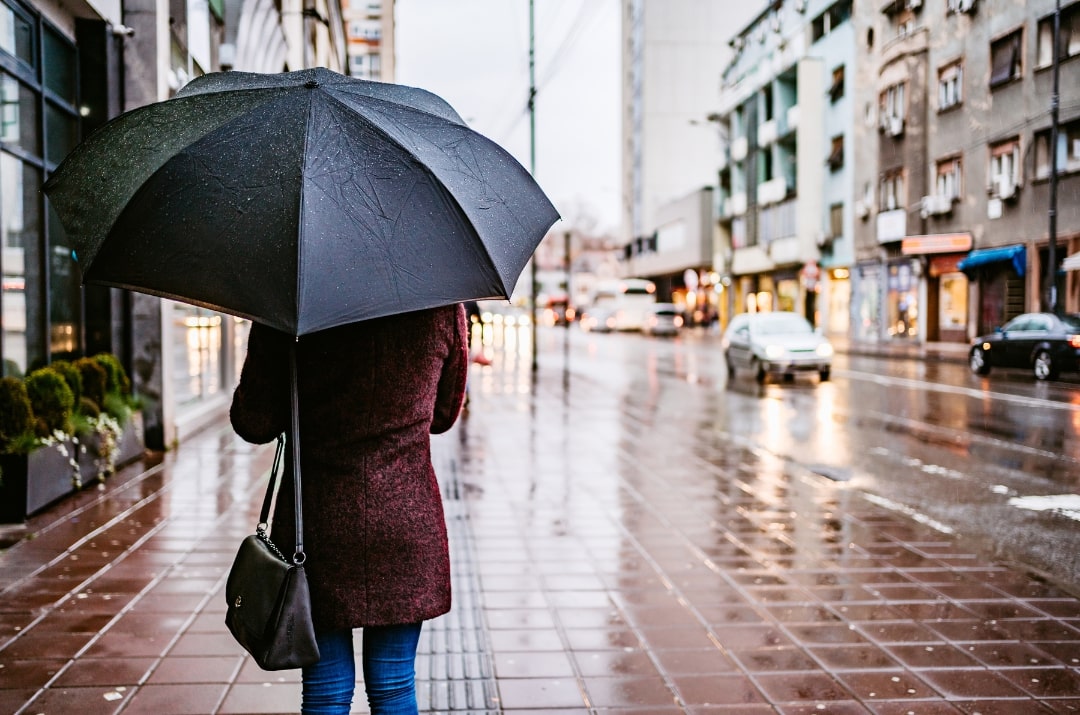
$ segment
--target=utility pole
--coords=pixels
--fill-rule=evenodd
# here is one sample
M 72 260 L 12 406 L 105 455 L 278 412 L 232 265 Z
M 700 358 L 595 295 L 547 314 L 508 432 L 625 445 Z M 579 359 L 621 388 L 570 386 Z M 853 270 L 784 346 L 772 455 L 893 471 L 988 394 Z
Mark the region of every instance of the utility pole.
M 530 172 L 535 180 L 536 172 L 536 143 L 535 110 L 536 89 L 535 76 L 535 0 L 529 0 L 529 95 L 528 104 L 530 124 Z M 530 290 L 532 347 L 531 368 L 534 373 L 538 370 L 538 359 L 537 298 L 537 269 L 535 253 L 530 261 L 531 268 L 530 272 L 531 280 Z
M 1048 292 L 1048 310 L 1053 313 L 1059 313 L 1057 290 L 1057 263 L 1056 256 L 1058 165 L 1059 105 L 1060 27 L 1060 17 L 1061 1 L 1056 0 L 1052 34 L 1052 79 L 1051 102 L 1051 127 L 1049 143 L 1050 155 L 1050 175 L 1048 216 L 1049 222 L 1049 237 L 1047 274 Z

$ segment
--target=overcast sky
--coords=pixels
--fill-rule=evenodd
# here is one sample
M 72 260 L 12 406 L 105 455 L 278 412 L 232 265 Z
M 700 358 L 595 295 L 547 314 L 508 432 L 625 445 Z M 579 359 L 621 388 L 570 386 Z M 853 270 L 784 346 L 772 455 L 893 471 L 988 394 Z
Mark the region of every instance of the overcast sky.
M 574 225 L 580 216 L 591 216 L 602 230 L 616 231 L 619 220 L 620 73 L 619 0 L 535 0 L 536 150 L 535 177 L 566 220 Z M 530 125 L 527 106 L 529 86 L 529 0 L 396 0 L 396 82 L 431 90 L 448 101 L 471 127 L 499 143 L 530 168 Z

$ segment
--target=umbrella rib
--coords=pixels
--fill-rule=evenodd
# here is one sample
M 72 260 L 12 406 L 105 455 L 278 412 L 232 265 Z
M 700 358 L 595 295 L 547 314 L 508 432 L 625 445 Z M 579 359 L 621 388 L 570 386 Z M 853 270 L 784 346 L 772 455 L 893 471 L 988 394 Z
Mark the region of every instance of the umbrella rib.
M 392 136 L 384 129 L 355 108 L 327 91 L 326 96 L 354 115 L 360 117 L 370 129 L 399 147 L 420 166 L 424 168 L 431 176 L 435 176 L 423 161 L 409 148 Z M 504 291 L 508 296 L 515 286 L 507 286 L 494 258 L 485 242 L 481 240 L 479 242 L 489 263 L 495 268 Z M 456 196 L 448 189 L 444 189 L 444 193 L 452 200 L 454 205 L 476 234 L 480 235 L 477 227 Z M 500 149 L 497 144 L 464 125 L 455 125 Z M 449 124 L 454 125 L 442 118 L 427 112 L 422 112 L 426 115 Z M 521 226 L 521 222 L 514 216 L 515 223 Z M 402 106 L 387 102 L 382 102 L 392 106 Z M 486 181 L 484 186 L 490 186 Z M 437 182 L 443 186 L 442 181 Z

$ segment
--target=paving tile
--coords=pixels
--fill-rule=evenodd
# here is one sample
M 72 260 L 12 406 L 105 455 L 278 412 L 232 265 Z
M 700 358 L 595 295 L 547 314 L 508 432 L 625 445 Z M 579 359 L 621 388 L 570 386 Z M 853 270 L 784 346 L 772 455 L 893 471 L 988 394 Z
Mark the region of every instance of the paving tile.
M 217 715 L 272 715 L 296 713 L 300 711 L 301 687 L 299 683 L 291 683 L 253 684 L 239 683 L 232 686 L 227 692 L 219 708 L 214 711 Z M 366 708 L 358 710 L 354 699 L 354 712 L 366 712 Z M 357 695 L 362 702 L 363 695 L 359 690 Z
M 584 677 L 584 685 L 590 703 L 596 707 L 609 708 L 634 706 L 647 707 L 671 705 L 676 703 L 676 696 L 660 676 L 634 676 L 630 677 Z
M 648 653 L 642 650 L 631 649 L 618 651 L 574 651 L 572 655 L 574 663 L 578 670 L 583 676 L 626 675 L 646 676 L 656 674 L 658 668 Z
M 147 684 L 218 683 L 230 683 L 234 681 L 242 661 L 241 656 L 223 657 L 202 655 L 190 657 L 169 657 L 162 659 L 147 680 Z
M 180 684 L 145 684 L 130 695 L 128 705 L 124 708 L 124 712 L 136 715 L 160 715 L 167 712 L 171 715 L 201 715 L 218 712 L 218 707 L 227 690 L 227 685 L 202 683 L 196 687 Z M 282 707 L 279 700 L 277 707 Z
M 84 657 L 72 662 L 56 680 L 52 685 L 60 688 L 82 686 L 126 686 L 130 689 L 141 683 L 157 661 L 153 658 L 94 658 Z
M 121 692 L 115 688 L 98 686 L 51 688 L 42 692 L 30 702 L 30 712 L 41 713 L 79 713 L 79 715 L 112 715 L 128 704 L 134 691 L 128 689 Z M 17 708 L 7 712 L 15 712 Z M 162 715 L 160 710 L 156 715 Z
M 939 669 L 919 671 L 920 677 L 936 690 L 951 699 L 982 698 L 988 699 L 1003 698 L 1023 698 L 1027 697 L 1024 691 L 1013 684 L 1006 678 L 995 672 L 982 669 Z
M 744 675 L 723 673 L 716 675 L 690 675 L 674 677 L 674 682 L 683 702 L 689 706 L 723 705 L 727 706 L 732 705 L 748 706 L 768 702 L 761 691 L 750 678 Z
M 889 670 L 834 672 L 835 676 L 862 702 L 870 703 L 878 700 L 923 699 L 936 696 L 936 692 L 911 672 L 897 669 Z
M 583 706 L 586 702 L 578 684 L 574 679 L 568 678 L 553 679 L 549 678 L 521 679 L 505 678 L 498 681 L 499 703 L 505 710 L 545 708 L 571 708 Z

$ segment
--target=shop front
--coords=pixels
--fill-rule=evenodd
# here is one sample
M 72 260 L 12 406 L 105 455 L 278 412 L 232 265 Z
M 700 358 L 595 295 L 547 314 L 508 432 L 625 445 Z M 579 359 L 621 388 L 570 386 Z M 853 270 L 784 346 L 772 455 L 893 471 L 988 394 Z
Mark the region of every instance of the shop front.
M 969 285 L 967 277 L 959 268 L 959 264 L 971 249 L 972 238 L 970 233 L 935 234 L 903 238 L 901 250 L 902 254 L 915 257 L 925 264 L 926 289 L 925 336 L 928 342 L 966 342 L 968 338 L 968 303 Z
M 1027 262 L 1024 244 L 973 250 L 956 266 L 975 286 L 977 323 L 975 333 L 980 334 L 990 332 L 1025 311 L 1026 303 L 1026 290 L 1025 275 Z

